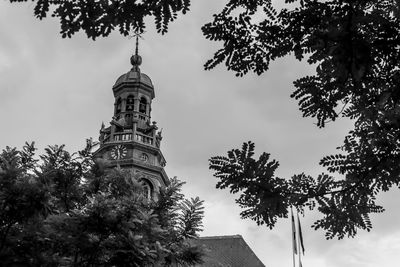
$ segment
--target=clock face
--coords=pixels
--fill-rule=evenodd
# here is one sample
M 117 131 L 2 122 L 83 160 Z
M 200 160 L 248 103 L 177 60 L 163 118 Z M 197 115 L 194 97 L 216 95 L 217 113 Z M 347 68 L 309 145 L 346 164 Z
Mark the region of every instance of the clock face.
M 111 153 L 111 158 L 116 160 L 124 158 L 127 154 L 127 148 L 125 146 L 121 145 L 118 145 L 113 148 L 112 149 L 110 155 Z

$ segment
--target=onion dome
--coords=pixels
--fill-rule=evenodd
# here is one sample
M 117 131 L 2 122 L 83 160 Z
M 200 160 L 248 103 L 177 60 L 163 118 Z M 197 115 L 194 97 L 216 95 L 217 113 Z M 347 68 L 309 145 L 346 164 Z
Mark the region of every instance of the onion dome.
M 138 71 L 130 70 L 130 71 L 120 76 L 117 80 L 113 87 L 114 88 L 124 83 L 140 83 L 148 86 L 152 88 L 154 88 L 151 80 L 148 75 Z

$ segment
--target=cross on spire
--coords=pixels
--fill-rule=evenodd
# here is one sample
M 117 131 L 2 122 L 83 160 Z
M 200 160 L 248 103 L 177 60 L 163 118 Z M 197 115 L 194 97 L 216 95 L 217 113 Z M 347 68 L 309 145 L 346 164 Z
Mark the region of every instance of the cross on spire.
M 131 36 L 136 38 L 136 42 L 135 55 L 138 55 L 139 39 L 139 37 L 142 38 L 141 33 L 140 34 L 137 30 L 133 35 L 134 36 Z
M 139 32 L 135 32 L 133 36 L 131 37 L 136 37 L 136 45 L 135 54 L 131 56 L 131 58 L 132 70 L 135 71 L 140 72 L 139 66 L 142 64 L 142 58 L 139 54 L 139 37 L 142 38 L 141 34 Z
M 132 70 L 140 72 L 139 66 L 141 65 L 142 61 L 142 59 L 138 52 L 139 48 L 139 36 L 142 40 L 144 38 L 140 35 L 144 33 L 145 32 L 141 32 L 137 31 L 130 37 L 136 37 L 136 42 L 135 53 L 131 58 Z
M 135 55 L 138 55 L 139 39 L 139 38 L 144 39 L 142 35 L 146 32 L 144 31 L 142 32 L 136 31 L 135 32 L 131 37 L 135 37 L 136 40 Z
M 136 35 L 136 44 L 135 55 L 139 55 L 138 54 L 139 40 L 138 42 L 139 38 L 139 35 Z

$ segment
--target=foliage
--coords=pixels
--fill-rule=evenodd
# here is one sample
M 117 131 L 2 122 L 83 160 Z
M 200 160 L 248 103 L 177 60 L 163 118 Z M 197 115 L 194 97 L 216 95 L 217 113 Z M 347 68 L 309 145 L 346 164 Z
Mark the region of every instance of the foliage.
M 107 36 L 116 29 L 125 36 L 133 32 L 143 32 L 145 28 L 145 17 L 154 17 L 155 25 L 158 32 L 167 33 L 169 23 L 173 21 L 177 18 L 178 13 L 186 14 L 189 10 L 190 4 L 190 0 L 94 0 L 74 0 L 70 1 L 60 0 L 31 0 L 35 2 L 34 13 L 37 18 L 42 19 L 47 17 L 50 13 L 52 17 L 60 18 L 61 32 L 62 38 L 69 37 L 82 29 L 89 38 L 95 39 L 101 36 Z M 16 2 L 26 2 L 29 0 L 9 0 L 11 3 Z
M 161 191 L 159 201 L 153 201 L 146 198 L 141 185 L 129 170 L 107 168 L 100 162 L 93 162 L 89 149 L 72 154 L 68 153 L 63 146 L 49 146 L 39 160 L 35 158 L 35 146 L 27 143 L 21 151 L 7 147 L 0 155 L 0 259 L 2 266 L 143 266 L 182 264 L 188 266 L 201 262 L 202 251 L 197 247 L 190 245 L 189 240 L 197 237 L 197 233 L 202 230 L 203 202 L 198 199 L 186 200 L 180 192 L 183 183 L 174 178 L 169 186 Z
M 315 179 L 304 174 L 295 175 L 290 179 L 284 179 L 273 176 L 279 162 L 269 159 L 269 154 L 263 153 L 258 160 L 254 160 L 254 144 L 249 142 L 243 144 L 242 150 L 236 149 L 229 151 L 227 157 L 211 157 L 210 162 L 210 169 L 215 171 L 214 176 L 220 179 L 217 185 L 219 189 L 229 188 L 231 193 L 239 193 L 240 197 L 236 201 L 243 210 L 241 214 L 242 218 L 249 218 L 256 221 L 260 225 L 266 224 L 272 229 L 275 225 L 278 218 L 287 218 L 289 206 L 295 206 L 302 211 L 306 207 L 312 210 L 317 206 L 319 211 L 326 217 L 313 223 L 315 229 L 321 228 L 326 230 L 326 238 L 332 238 L 337 235 L 341 239 L 345 235 L 354 236 L 358 227 L 369 231 L 372 228 L 368 213 L 383 211 L 382 207 L 375 205 L 375 194 L 366 189 L 364 183 L 346 180 L 335 181 L 332 176 L 321 174 Z
M 316 206 L 324 217 L 314 223 L 313 227 L 326 230 L 326 238 L 354 236 L 358 228 L 371 230 L 370 213 L 384 211 L 375 202 L 376 195 L 381 191 L 387 191 L 393 186 L 400 187 L 400 91 L 398 87 L 400 79 L 400 2 L 392 0 L 369 1 L 365 0 L 339 1 L 285 0 L 286 7 L 278 10 L 272 6 L 271 1 L 230 1 L 220 14 L 215 15 L 214 21 L 202 27 L 205 36 L 211 40 L 222 41 L 224 45 L 205 66 L 210 69 L 223 62 L 240 76 L 252 71 L 260 74 L 268 69 L 270 61 L 292 54 L 299 60 L 306 58 L 308 63 L 316 66 L 316 75 L 304 77 L 294 81 L 295 90 L 292 97 L 298 100 L 304 117 L 316 117 L 318 127 L 324 127 L 326 122 L 335 120 L 340 116 L 350 118 L 355 122 L 354 127 L 345 138 L 343 145 L 339 147 L 340 153 L 324 157 L 319 163 L 331 173 L 345 178 L 336 180 L 330 175 L 322 174 L 315 178 L 301 174 L 286 180 L 275 178 L 269 164 L 276 165 L 275 161 L 267 162 L 268 154 L 263 153 L 257 162 L 252 158 L 254 147 L 253 143 L 245 144 L 242 150 L 234 150 L 228 153 L 228 157 L 213 157 L 210 161 L 210 167 L 221 180 L 217 187 L 230 187 L 233 193 L 243 190 L 238 201 L 246 210 L 242 213 L 242 217 L 249 217 L 273 227 L 278 217 L 287 217 L 288 206 L 293 205 L 302 210 L 307 206 L 312 209 Z M 261 186 L 267 187 L 260 192 L 252 187 Z M 272 208 L 272 203 L 280 203 Z

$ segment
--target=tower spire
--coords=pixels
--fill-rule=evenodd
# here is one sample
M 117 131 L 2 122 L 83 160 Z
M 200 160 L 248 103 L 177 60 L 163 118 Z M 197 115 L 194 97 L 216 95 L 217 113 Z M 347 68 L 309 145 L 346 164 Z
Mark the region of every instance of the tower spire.
M 136 43 L 135 54 L 131 56 L 131 58 L 130 60 L 133 67 L 132 68 L 133 71 L 141 72 L 140 71 L 139 65 L 140 66 L 142 62 L 142 59 L 138 52 L 139 45 L 139 41 L 140 33 L 136 32 L 134 36 L 136 37 Z
M 115 100 L 112 119 L 107 126 L 102 124 L 99 135 L 99 147 L 93 154 L 94 159 L 105 162 L 105 168 L 119 167 L 132 171 L 133 174 L 143 186 L 145 196 L 154 200 L 159 198 L 161 190 L 170 184 L 169 179 L 164 169 L 166 162 L 160 148 L 162 137 L 155 122 L 151 123 L 151 104 L 155 96 L 154 87 L 151 80 L 146 74 L 141 72 L 139 68 L 142 62 L 142 59 L 139 53 L 139 39 L 143 33 L 138 31 L 129 37 L 132 47 L 130 59 L 132 66 L 131 70 L 121 75 L 116 81 L 112 89 Z
M 136 37 L 136 44 L 135 55 L 138 55 L 139 39 L 139 34 L 137 34 Z

